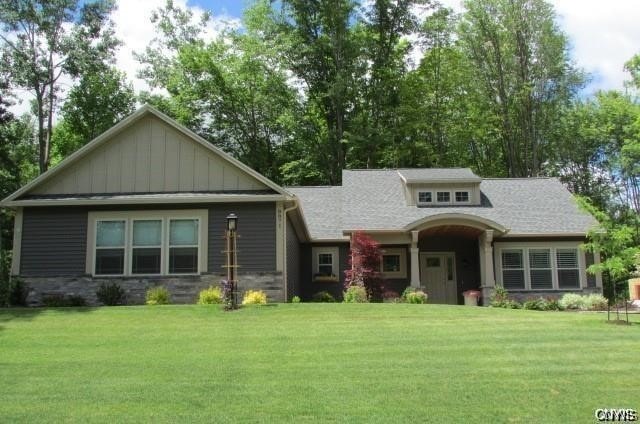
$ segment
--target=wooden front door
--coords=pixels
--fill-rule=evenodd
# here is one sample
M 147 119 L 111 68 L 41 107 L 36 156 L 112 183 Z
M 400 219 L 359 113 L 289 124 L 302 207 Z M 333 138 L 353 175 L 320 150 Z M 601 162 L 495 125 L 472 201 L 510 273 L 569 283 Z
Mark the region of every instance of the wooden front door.
M 429 303 L 452 304 L 457 304 L 457 285 L 455 277 L 455 254 L 451 252 L 445 252 L 443 253 L 421 253 L 420 260 L 420 267 L 421 283 L 427 291 Z

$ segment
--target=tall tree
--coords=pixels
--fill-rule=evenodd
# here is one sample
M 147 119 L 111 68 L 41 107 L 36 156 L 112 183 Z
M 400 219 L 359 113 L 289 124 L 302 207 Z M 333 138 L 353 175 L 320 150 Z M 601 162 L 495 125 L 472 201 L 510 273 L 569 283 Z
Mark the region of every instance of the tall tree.
M 290 127 L 294 121 L 292 112 L 297 106 L 296 92 L 287 82 L 288 77 L 274 44 L 266 42 L 259 33 L 271 10 L 267 2 L 260 2 L 248 10 L 243 31 L 228 29 L 210 41 L 203 40 L 198 33 L 207 20 L 198 22 L 188 10 L 183 10 L 169 3 L 154 16 L 160 37 L 138 58 L 146 66 L 142 75 L 154 86 L 166 89 L 170 98 L 146 97 L 208 140 L 236 156 L 254 169 L 275 180 L 280 181 L 279 147 L 289 138 Z
M 108 129 L 133 111 L 135 107 L 135 96 L 133 88 L 123 73 L 112 67 L 105 66 L 98 72 L 85 73 L 77 84 L 70 89 L 66 100 L 61 109 L 61 122 L 55 127 L 52 139 L 54 159 L 62 159 Z
M 62 77 L 76 78 L 84 72 L 95 71 L 95 64 L 110 61 L 114 49 L 118 43 L 114 37 L 109 15 L 115 6 L 114 0 L 99 0 L 83 2 L 76 0 L 5 0 L 0 7 L 1 40 L 2 62 L 9 77 L 11 88 L 20 88 L 33 94 L 33 107 L 37 125 L 37 136 L 39 148 L 39 172 L 45 172 L 49 167 L 54 114 L 61 88 L 60 82 Z
M 570 63 L 566 36 L 562 33 L 555 22 L 555 14 L 551 5 L 542 0 L 468 0 L 464 2 L 466 9 L 458 30 L 460 39 L 474 65 L 478 84 L 484 93 L 483 98 L 484 108 L 491 111 L 498 121 L 506 174 L 511 177 L 535 176 L 541 173 L 544 164 L 552 154 L 555 142 L 552 138 L 558 117 L 582 83 L 582 75 Z

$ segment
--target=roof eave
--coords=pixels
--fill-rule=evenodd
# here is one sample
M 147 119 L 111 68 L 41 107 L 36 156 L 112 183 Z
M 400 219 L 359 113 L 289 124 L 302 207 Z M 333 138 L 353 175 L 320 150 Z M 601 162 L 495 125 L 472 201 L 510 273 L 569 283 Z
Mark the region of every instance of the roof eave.
M 151 198 L 142 196 L 138 197 L 132 196 L 125 199 L 111 199 L 107 198 L 99 199 L 82 199 L 78 198 L 68 199 L 32 199 L 4 201 L 0 202 L 0 207 L 6 207 L 11 208 L 28 206 L 32 207 L 51 206 L 69 206 L 92 205 L 128 205 L 149 204 L 212 203 L 235 202 L 269 202 L 290 200 L 290 198 L 281 194 L 275 194 L 273 195 L 227 195 L 205 196 L 179 196 L 156 198 Z

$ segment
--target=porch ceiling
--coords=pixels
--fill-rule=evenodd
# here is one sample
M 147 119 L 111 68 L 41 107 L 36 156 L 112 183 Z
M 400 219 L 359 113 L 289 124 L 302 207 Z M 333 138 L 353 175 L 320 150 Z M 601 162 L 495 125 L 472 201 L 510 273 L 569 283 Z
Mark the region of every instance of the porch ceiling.
M 419 232 L 419 238 L 427 237 L 446 236 L 458 237 L 472 239 L 477 239 L 482 232 L 480 229 L 468 226 L 460 225 L 442 225 L 428 228 Z

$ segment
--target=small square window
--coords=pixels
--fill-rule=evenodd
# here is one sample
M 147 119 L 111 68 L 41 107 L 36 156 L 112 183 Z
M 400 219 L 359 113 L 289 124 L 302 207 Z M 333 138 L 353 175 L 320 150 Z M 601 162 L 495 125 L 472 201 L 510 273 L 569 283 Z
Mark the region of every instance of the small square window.
M 430 192 L 419 192 L 418 195 L 418 202 L 421 203 L 432 203 L 432 193 Z
M 400 272 L 401 268 L 400 267 L 400 254 L 393 254 L 391 255 L 383 255 L 382 262 L 382 272 Z
M 450 192 L 437 192 L 437 202 L 442 203 L 446 203 L 450 202 Z
M 456 191 L 455 194 L 455 198 L 456 202 L 462 202 L 464 203 L 469 202 L 469 192 L 465 191 Z

